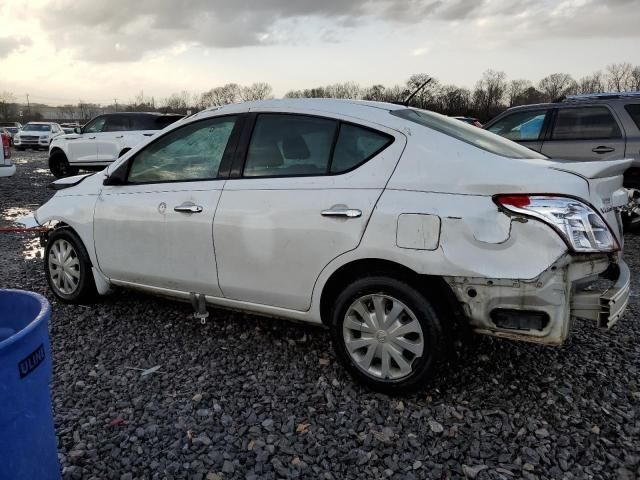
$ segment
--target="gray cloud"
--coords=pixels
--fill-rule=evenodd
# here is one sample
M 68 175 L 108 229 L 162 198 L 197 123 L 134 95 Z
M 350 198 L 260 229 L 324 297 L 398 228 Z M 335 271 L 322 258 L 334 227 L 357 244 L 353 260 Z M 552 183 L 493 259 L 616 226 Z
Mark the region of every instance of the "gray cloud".
M 42 8 L 41 24 L 57 47 L 72 47 L 80 59 L 97 62 L 136 60 L 151 52 L 168 48 L 183 43 L 222 48 L 226 48 L 289 42 L 287 22 L 303 22 L 309 18 L 321 19 L 332 25 L 307 35 L 316 35 L 321 41 L 338 42 L 348 34 L 349 30 L 368 20 L 374 19 L 401 24 L 417 24 L 426 20 L 443 21 L 467 21 L 479 18 L 497 18 L 503 25 L 497 35 L 509 32 L 561 36 L 640 36 L 637 26 L 640 22 L 640 0 L 588 0 L 581 8 L 568 0 L 357 0 L 234 0 L 121 0 L 111 0 L 107 2 L 85 2 L 74 0 L 61 0 Z M 0 38 L 0 57 L 3 51 Z
M 27 46 L 31 44 L 31 39 L 24 37 L 0 37 L 0 58 L 4 58 L 14 51 L 22 47 Z

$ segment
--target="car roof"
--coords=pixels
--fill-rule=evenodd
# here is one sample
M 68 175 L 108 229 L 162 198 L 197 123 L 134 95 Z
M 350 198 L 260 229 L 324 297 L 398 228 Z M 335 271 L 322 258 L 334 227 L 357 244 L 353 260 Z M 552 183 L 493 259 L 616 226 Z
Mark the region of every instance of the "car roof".
M 56 123 L 57 122 L 46 122 L 30 121 L 32 122 L 27 122 L 27 124 L 31 124 L 46 125 L 52 125 Z
M 106 116 L 109 115 L 115 115 L 136 116 L 178 116 L 182 117 L 182 114 L 172 113 L 149 112 L 109 112 L 109 113 L 102 114 Z

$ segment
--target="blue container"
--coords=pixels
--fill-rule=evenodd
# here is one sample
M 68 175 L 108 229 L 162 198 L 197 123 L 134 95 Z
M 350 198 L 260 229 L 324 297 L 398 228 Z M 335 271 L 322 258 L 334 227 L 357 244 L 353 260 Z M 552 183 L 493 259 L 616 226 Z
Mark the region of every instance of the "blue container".
M 0 480 L 47 480 L 60 478 L 60 469 L 57 456 L 57 444 L 54 426 L 50 388 L 52 373 L 51 352 L 48 333 L 48 324 L 51 314 L 50 305 L 43 296 L 30 292 L 0 289 Z

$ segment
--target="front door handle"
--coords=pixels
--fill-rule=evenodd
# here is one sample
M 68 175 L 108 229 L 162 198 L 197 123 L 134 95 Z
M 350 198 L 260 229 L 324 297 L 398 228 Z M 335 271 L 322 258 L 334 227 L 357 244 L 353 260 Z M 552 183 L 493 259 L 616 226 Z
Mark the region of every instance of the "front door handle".
M 89 137 L 88 139 L 95 139 L 96 138 L 94 135 L 93 137 Z
M 119 135 L 121 136 L 117 136 L 114 138 L 119 139 L 120 139 L 124 137 L 124 135 Z
M 599 146 L 593 149 L 592 148 L 592 152 L 599 154 L 614 152 L 615 150 L 614 148 L 605 146 Z
M 195 204 L 192 202 L 186 202 L 182 204 L 174 207 L 174 211 L 182 213 L 199 213 L 203 211 L 203 207 Z
M 354 209 L 337 207 L 331 207 L 333 208 L 322 210 L 321 213 L 322 216 L 335 217 L 339 217 L 356 218 L 362 216 L 362 211 L 358 209 Z

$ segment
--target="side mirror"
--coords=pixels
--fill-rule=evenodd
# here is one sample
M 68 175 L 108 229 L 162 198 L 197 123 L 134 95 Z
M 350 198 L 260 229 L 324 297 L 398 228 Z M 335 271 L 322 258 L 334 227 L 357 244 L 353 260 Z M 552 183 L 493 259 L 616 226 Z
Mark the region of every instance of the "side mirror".
M 82 128 L 80 127 L 74 127 L 73 132 L 74 130 L 74 133 L 78 134 L 82 134 Z

